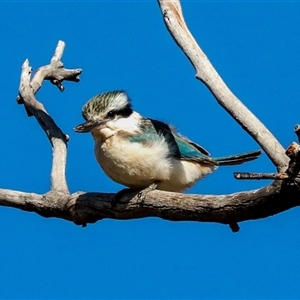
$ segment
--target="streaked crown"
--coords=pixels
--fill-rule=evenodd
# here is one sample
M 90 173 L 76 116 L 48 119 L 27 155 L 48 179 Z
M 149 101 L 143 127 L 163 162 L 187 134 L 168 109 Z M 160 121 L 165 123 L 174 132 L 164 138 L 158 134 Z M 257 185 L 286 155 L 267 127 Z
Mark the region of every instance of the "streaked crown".
M 123 116 L 125 117 L 131 115 L 132 111 L 130 100 L 125 92 L 121 90 L 120 91 L 116 90 L 118 91 L 113 91 L 99 94 L 92 98 L 83 106 L 82 110 L 82 114 L 83 118 L 87 121 L 99 119 L 103 119 L 108 117 L 113 118 L 116 116 Z

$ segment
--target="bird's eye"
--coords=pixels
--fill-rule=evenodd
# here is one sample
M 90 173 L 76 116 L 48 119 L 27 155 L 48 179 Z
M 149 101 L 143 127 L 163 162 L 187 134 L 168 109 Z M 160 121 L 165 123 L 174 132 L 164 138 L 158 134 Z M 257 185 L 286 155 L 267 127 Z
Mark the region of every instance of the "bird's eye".
M 109 117 L 113 118 L 116 114 L 113 110 L 111 111 L 109 111 L 107 115 Z

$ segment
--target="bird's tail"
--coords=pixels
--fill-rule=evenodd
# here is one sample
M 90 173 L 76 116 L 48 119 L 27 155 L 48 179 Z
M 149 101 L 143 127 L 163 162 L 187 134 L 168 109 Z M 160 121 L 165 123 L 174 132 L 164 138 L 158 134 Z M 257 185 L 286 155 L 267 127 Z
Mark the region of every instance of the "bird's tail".
M 245 162 L 253 160 L 258 158 L 258 157 L 261 153 L 260 149 L 255 151 L 253 151 L 245 153 L 227 156 L 221 157 L 212 158 L 216 161 L 217 161 L 220 166 L 225 165 L 236 165 L 241 164 Z

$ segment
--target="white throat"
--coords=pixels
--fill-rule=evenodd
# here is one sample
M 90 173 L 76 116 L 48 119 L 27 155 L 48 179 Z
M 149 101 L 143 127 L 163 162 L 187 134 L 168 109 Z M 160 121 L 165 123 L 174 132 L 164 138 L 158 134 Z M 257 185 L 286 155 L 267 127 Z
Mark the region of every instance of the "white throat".
M 125 118 L 125 117 L 118 118 L 107 122 L 103 125 L 99 126 L 92 130 L 92 134 L 95 141 L 102 142 L 111 137 L 117 133 L 122 133 L 125 135 L 134 135 L 140 133 L 139 124 L 140 119 L 142 118 L 140 114 L 134 111 L 131 115 Z

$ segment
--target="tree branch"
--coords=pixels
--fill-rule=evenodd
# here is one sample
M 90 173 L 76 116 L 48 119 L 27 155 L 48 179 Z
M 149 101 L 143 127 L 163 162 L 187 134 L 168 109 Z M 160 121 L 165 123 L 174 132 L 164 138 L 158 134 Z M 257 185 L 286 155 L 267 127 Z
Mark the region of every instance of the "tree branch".
M 256 173 L 250 172 L 252 173 L 246 172 L 234 172 L 234 177 L 237 179 L 248 179 L 246 180 L 253 179 L 259 180 L 263 179 L 280 180 L 288 179 L 290 177 L 285 173 Z
M 278 141 L 264 125 L 230 90 L 214 68 L 191 34 L 185 22 L 179 0 L 158 0 L 163 16 L 166 27 L 175 41 L 190 61 L 196 71 L 196 78 L 200 80 L 207 86 L 221 106 L 240 124 L 245 131 L 249 133 L 252 137 L 262 148 L 279 171 L 284 171 L 288 164 L 288 159 L 284 153 L 284 149 Z
M 5 206 L 14 207 L 26 211 L 34 212 L 44 217 L 56 217 L 71 221 L 78 225 L 84 226 L 88 223 L 93 223 L 104 218 L 121 219 L 132 219 L 148 217 L 158 217 L 166 220 L 175 221 L 189 221 L 214 222 L 224 224 L 229 224 L 234 232 L 238 229 L 233 225 L 246 220 L 254 220 L 270 216 L 300 205 L 299 188 L 295 185 L 279 182 L 281 183 L 275 183 L 263 188 L 246 192 L 236 193 L 228 195 L 187 195 L 175 193 L 159 191 L 153 191 L 148 193 L 142 203 L 136 193 L 127 194 L 112 208 L 112 204 L 115 199 L 115 194 L 77 192 L 71 195 L 64 195 L 60 196 L 51 194 L 40 195 L 36 194 L 0 189 L 0 205 Z
M 63 68 L 63 64 L 60 60 L 62 56 L 65 45 L 63 41 L 59 41 L 53 57 L 52 57 L 50 65 L 39 68 L 31 81 L 30 81 L 32 69 L 27 58 L 22 66 L 22 70 L 19 90 L 18 103 L 24 104 L 27 112 L 29 116 L 35 116 L 40 125 L 47 135 L 51 143 L 53 151 L 53 157 L 51 175 L 51 192 L 68 194 L 69 193 L 65 176 L 65 172 L 67 152 L 67 146 L 68 136 L 64 134 L 47 112 L 42 103 L 41 103 L 35 98 L 35 94 L 40 88 L 45 79 L 51 80 L 53 84 L 57 85 L 61 91 L 64 89 L 62 85 L 63 80 L 79 82 L 79 74 L 83 71 L 80 69 L 68 70 Z

